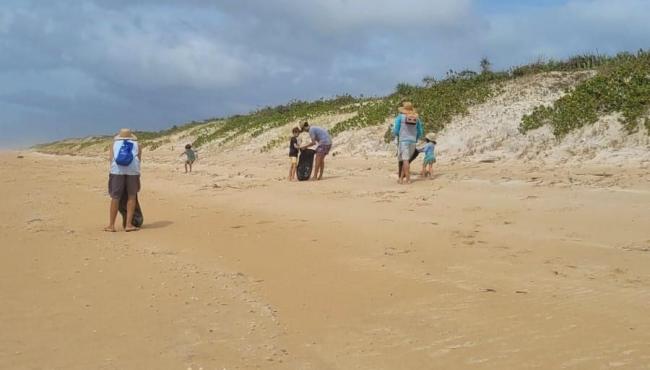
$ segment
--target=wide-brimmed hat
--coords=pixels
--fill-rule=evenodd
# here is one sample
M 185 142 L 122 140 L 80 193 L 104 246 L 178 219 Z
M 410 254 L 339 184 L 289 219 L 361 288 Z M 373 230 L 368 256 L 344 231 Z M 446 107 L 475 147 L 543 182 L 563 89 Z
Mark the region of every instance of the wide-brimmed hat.
M 122 140 L 126 139 L 133 140 L 137 140 L 137 137 L 133 134 L 131 130 L 127 128 L 122 128 L 117 135 L 116 135 L 114 139 L 117 140 Z
M 436 135 L 433 133 L 429 133 L 424 137 L 430 141 L 435 141 L 436 139 Z
M 409 114 L 416 114 L 417 112 L 414 107 L 412 102 L 406 101 L 402 103 L 402 104 L 398 109 L 400 113 Z

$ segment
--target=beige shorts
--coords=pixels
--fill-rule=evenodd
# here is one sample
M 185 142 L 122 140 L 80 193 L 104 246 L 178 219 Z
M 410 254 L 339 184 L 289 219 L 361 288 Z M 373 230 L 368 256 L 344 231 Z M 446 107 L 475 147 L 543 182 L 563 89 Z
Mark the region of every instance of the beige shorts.
M 297 159 L 299 158 L 292 156 L 290 158 L 291 164 L 295 164 L 297 163 Z

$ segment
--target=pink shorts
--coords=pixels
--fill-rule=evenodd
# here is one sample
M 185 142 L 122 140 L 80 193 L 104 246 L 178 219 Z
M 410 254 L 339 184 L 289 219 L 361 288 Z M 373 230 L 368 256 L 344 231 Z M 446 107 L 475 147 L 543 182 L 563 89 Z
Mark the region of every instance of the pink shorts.
M 329 152 L 332 146 L 331 144 L 327 145 L 318 145 L 318 146 L 315 151 L 317 155 L 326 156 Z

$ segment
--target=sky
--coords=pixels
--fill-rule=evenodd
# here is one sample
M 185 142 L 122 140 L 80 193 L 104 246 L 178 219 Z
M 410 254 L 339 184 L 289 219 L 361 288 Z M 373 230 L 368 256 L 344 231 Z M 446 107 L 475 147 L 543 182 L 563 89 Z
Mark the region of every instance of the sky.
M 562 58 L 585 52 L 613 53 L 650 48 L 650 27 L 646 26 L 650 7 L 648 0 L 339 0 L 4 0 L 0 1 L 0 147 L 14 148 L 62 138 L 115 133 L 121 126 L 141 130 L 163 129 L 180 123 L 247 112 L 265 106 L 285 103 L 292 99 L 310 100 L 342 94 L 377 96 L 390 93 L 399 82 L 418 83 L 425 76 L 442 76 L 448 70 L 478 69 L 479 60 L 486 56 L 498 70 L 544 58 Z

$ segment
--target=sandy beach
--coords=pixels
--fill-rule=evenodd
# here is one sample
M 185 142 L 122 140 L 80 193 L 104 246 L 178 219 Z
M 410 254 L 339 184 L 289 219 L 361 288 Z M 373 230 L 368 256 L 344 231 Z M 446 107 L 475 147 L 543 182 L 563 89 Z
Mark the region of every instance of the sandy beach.
M 487 162 L 436 166 L 436 178 L 401 187 L 395 183 L 394 164 L 390 159 L 331 158 L 325 180 L 318 183 L 286 183 L 286 158 L 275 157 L 269 162 L 225 158 L 212 165 L 197 163 L 195 174 L 181 174 L 179 163 L 144 162 L 141 199 L 146 226 L 137 233 L 102 233 L 107 220 L 106 162 L 96 158 L 5 152 L 0 155 L 0 188 L 5 205 L 0 209 L 0 369 L 388 369 L 650 369 L 650 188 L 647 170 L 612 168 L 519 168 Z

